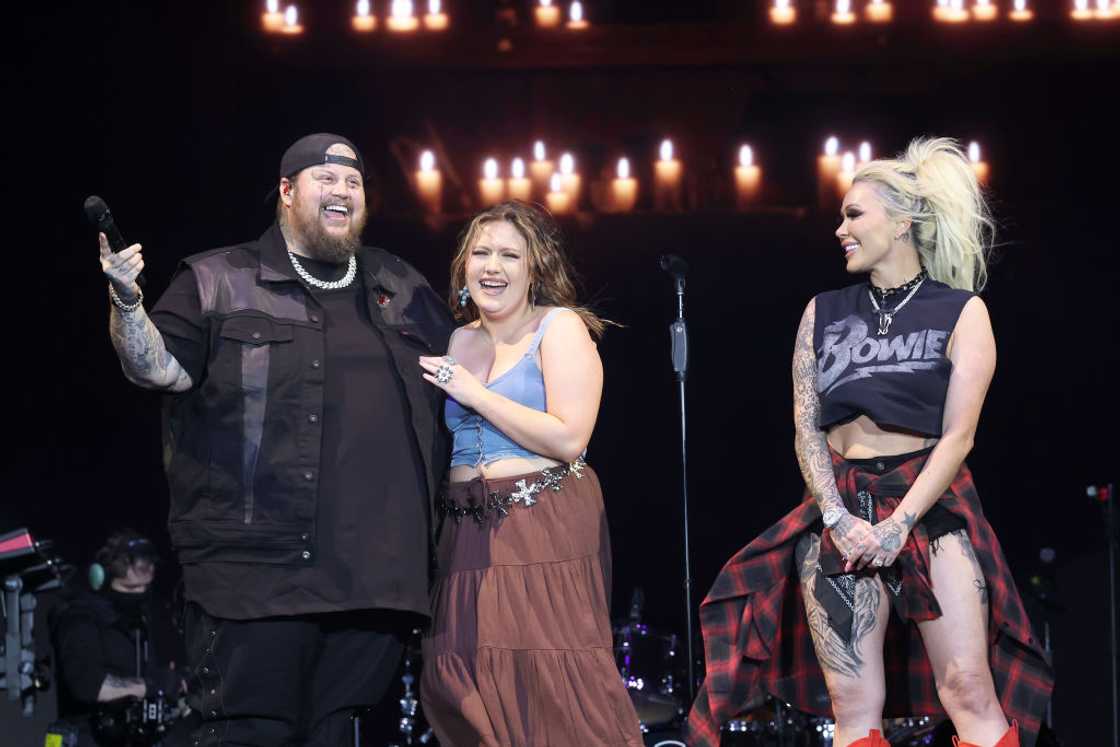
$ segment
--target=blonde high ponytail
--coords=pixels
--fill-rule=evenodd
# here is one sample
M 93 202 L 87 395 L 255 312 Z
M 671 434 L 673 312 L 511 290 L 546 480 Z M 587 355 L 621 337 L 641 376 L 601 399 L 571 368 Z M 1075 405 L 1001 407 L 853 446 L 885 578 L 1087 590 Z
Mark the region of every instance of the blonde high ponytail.
M 871 161 L 857 171 L 853 181 L 868 183 L 876 187 L 890 215 L 911 220 L 910 236 L 930 277 L 953 287 L 973 291 L 980 291 L 987 281 L 987 257 L 994 241 L 995 225 L 974 171 L 957 141 L 950 138 L 917 138 L 910 143 L 905 153 L 896 158 Z

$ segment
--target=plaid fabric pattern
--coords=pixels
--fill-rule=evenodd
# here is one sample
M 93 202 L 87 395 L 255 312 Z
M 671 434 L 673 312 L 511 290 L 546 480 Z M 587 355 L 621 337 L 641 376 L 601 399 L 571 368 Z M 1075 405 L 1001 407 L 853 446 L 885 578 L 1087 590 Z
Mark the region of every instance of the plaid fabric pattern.
M 820 512 L 814 499 L 807 493 L 801 504 L 727 561 L 699 611 L 708 674 L 691 710 L 686 729 L 687 743 L 696 747 L 717 747 L 722 724 L 771 694 L 805 712 L 831 717 L 831 703 L 812 643 L 798 581 L 794 552 L 797 539 L 819 522 Z M 1053 672 L 1033 632 L 995 533 L 985 518 L 968 468 L 964 465 L 937 504 L 963 519 L 988 585 L 990 610 L 988 630 L 990 661 L 996 689 L 1007 718 L 1019 720 L 1022 745 L 1033 747 L 1053 685 Z M 892 614 L 884 647 L 887 693 L 884 717 L 944 715 L 936 693 L 932 669 L 914 622 L 939 617 L 940 611 L 929 581 L 929 539 L 919 521 L 897 563 L 903 578 L 903 593 L 894 602 L 894 610 L 904 616 L 904 625 Z M 874 495 L 877 518 L 887 518 L 922 468 L 928 455 L 922 454 L 879 476 L 832 454 L 838 488 L 850 511 L 858 507 L 857 493 L 864 490 Z M 825 530 L 822 540 L 821 567 L 828 573 L 838 572 L 839 554 Z

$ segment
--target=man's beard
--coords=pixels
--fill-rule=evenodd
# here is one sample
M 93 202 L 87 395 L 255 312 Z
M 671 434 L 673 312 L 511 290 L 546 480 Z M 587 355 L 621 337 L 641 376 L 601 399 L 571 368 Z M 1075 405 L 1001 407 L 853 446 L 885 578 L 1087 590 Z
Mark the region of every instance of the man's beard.
M 320 220 L 321 206 L 313 218 L 307 221 L 299 211 L 291 211 L 291 227 L 299 243 L 313 259 L 338 264 L 346 263 L 355 253 L 361 244 L 361 236 L 366 222 L 367 214 L 363 208 L 361 214 L 352 211 L 349 229 L 342 236 L 329 233 Z

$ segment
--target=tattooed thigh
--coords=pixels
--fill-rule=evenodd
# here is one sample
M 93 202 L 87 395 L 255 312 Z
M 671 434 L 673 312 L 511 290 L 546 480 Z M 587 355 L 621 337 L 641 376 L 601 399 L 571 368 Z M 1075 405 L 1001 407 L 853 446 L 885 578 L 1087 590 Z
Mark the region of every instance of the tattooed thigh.
M 798 541 L 795 552 L 800 578 L 803 603 L 818 660 L 828 679 L 835 674 L 857 679 L 868 674 L 865 664 L 874 657 L 876 670 L 881 670 L 881 647 L 886 621 L 882 603 L 883 594 L 881 584 L 876 577 L 865 577 L 856 579 L 852 591 L 852 626 L 847 640 L 833 628 L 826 609 L 816 599 L 815 592 L 817 583 L 830 583 L 825 577 L 817 575 L 821 539 L 815 535 L 807 534 Z
M 960 529 L 951 533 L 959 548 L 959 552 L 967 560 L 971 570 L 971 585 L 976 591 L 982 605 L 987 605 L 989 601 L 989 594 L 986 579 L 974 548 L 971 543 L 966 530 Z

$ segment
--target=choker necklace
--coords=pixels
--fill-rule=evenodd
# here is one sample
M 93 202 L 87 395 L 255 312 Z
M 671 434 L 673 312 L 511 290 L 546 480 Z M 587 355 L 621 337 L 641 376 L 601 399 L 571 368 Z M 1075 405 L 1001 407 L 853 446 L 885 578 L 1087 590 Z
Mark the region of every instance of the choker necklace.
M 883 336 L 887 335 L 894 315 L 906 305 L 917 292 L 928 275 L 923 269 L 915 278 L 903 285 L 896 288 L 886 289 L 880 289 L 872 285 L 868 290 L 868 294 L 875 313 L 878 317 L 878 335 Z M 881 293 L 884 303 L 887 297 L 907 290 L 910 292 L 896 305 L 890 309 L 883 308 L 875 296 Z
M 899 286 L 890 288 L 880 288 L 871 283 L 870 278 L 868 281 L 869 286 L 875 295 L 880 300 L 886 299 L 889 296 L 908 292 L 921 283 L 929 275 L 923 266 L 917 275 L 909 281 Z
M 345 288 L 352 283 L 356 275 L 357 264 L 354 254 L 349 258 L 347 271 L 342 278 L 332 281 L 323 281 L 313 276 L 302 266 L 294 252 L 288 251 L 288 255 L 295 271 L 306 283 L 314 287 L 327 290 Z

